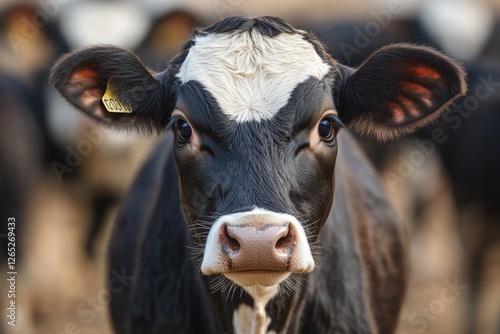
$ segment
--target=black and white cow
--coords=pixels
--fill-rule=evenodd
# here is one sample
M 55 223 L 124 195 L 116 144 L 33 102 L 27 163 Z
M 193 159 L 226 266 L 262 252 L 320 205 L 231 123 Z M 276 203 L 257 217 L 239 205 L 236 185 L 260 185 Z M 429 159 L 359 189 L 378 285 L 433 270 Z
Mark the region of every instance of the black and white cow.
M 116 333 L 392 333 L 395 329 L 404 295 L 407 272 L 406 243 L 402 227 L 389 204 L 375 174 L 346 130 L 341 129 L 344 123 L 355 132 L 383 140 L 398 137 L 430 122 L 466 91 L 465 74 L 459 65 L 432 49 L 404 44 L 392 45 L 379 50 L 357 69 L 348 68 L 330 58 L 315 38 L 277 18 L 231 17 L 195 33 L 164 73 L 151 73 L 128 51 L 105 45 L 77 51 L 64 56 L 52 69 L 51 83 L 76 107 L 105 125 L 127 128 L 153 130 L 174 129 L 160 142 L 142 169 L 121 208 L 110 247 L 110 273 L 111 310 Z M 111 113 L 106 110 L 101 97 L 112 88 L 117 100 L 130 104 L 132 113 Z

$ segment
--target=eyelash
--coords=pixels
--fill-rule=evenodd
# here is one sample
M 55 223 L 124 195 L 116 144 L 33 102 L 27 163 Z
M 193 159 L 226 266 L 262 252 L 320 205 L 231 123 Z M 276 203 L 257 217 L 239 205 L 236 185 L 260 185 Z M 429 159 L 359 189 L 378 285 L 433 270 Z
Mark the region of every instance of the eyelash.
M 173 128 L 173 127 L 181 118 L 177 116 L 173 116 L 173 118 L 172 116 L 165 127 L 165 130 L 169 130 Z
M 346 128 L 345 124 L 340 120 L 339 116 L 334 114 L 331 114 L 326 116 L 322 119 L 326 118 L 330 118 L 339 128 Z

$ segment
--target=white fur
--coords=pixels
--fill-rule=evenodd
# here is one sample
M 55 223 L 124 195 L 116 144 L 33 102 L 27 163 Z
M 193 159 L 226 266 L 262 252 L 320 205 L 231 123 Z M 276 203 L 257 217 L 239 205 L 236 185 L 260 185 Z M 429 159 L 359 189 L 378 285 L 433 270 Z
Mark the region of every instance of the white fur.
M 328 73 L 330 66 L 321 59 L 312 45 L 304 39 L 302 33 L 289 34 L 283 33 L 274 37 L 270 37 L 260 34 L 256 29 L 245 32 L 238 32 L 200 36 L 195 37 L 195 43 L 191 48 L 177 75 L 183 84 L 191 80 L 198 81 L 212 94 L 219 104 L 223 112 L 232 120 L 239 122 L 258 121 L 270 119 L 282 108 L 286 105 L 294 88 L 300 83 L 311 77 L 321 79 Z
M 247 305 L 243 304 L 233 313 L 233 327 L 236 334 L 275 334 L 275 331 L 266 331 L 271 321 L 271 319 L 265 314 L 265 310 L 262 309 L 256 310 Z

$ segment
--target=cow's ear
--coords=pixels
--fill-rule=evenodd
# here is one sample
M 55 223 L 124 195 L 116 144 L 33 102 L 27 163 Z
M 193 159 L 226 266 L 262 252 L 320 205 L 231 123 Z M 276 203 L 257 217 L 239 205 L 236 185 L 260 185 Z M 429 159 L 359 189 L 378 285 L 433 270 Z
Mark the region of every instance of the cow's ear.
M 449 58 L 431 48 L 416 46 L 408 44 L 394 44 L 381 49 L 368 58 L 360 67 L 354 70 L 343 66 L 339 66 L 339 76 L 336 103 L 340 116 L 352 130 L 362 135 L 372 136 L 381 141 L 395 138 L 413 132 L 420 127 L 426 125 L 437 117 L 457 98 L 466 93 L 465 73 L 462 67 Z
M 106 125 L 122 128 L 145 129 L 146 131 L 161 130 L 167 123 L 169 116 L 165 106 L 163 89 L 157 75 L 148 71 L 136 56 L 130 51 L 110 46 L 98 46 L 72 52 L 62 57 L 56 62 L 51 71 L 50 82 L 72 105 L 94 119 Z

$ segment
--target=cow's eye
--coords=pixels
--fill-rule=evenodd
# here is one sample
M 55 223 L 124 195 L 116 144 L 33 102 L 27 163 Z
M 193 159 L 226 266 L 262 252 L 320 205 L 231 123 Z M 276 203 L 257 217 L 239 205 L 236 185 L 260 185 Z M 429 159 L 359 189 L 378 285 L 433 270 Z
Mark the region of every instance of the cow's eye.
M 335 125 L 333 120 L 331 118 L 327 117 L 320 121 L 320 122 L 318 126 L 318 133 L 322 140 L 327 141 L 331 141 L 334 137 L 335 133 L 334 129 Z
M 185 120 L 179 119 L 176 124 L 177 140 L 180 143 L 185 143 L 189 141 L 192 135 L 192 129 L 191 127 Z

